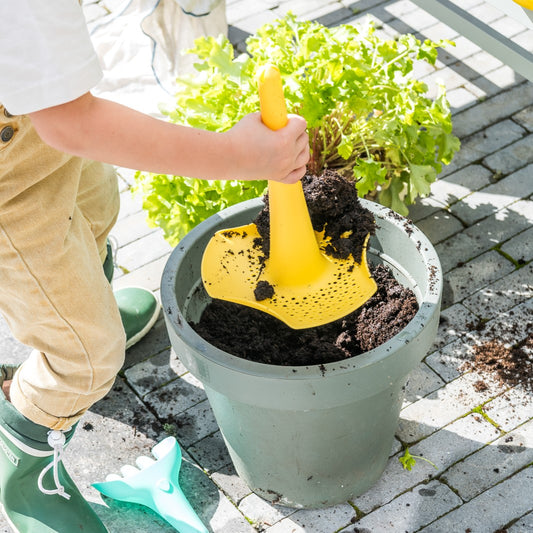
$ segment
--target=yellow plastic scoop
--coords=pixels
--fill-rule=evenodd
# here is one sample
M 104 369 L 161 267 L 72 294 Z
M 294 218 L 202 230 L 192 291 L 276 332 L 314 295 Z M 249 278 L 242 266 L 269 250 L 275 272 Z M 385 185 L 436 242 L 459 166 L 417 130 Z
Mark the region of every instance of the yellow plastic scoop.
M 525 8 L 532 10 L 533 10 L 533 0 L 514 0 L 514 2 L 520 5 Z
M 346 259 L 334 259 L 322 252 L 327 243 L 320 234 L 313 230 L 301 183 L 287 184 L 269 181 L 270 234 L 270 256 L 266 261 L 256 240 L 261 238 L 255 224 L 218 231 L 209 242 L 203 255 L 201 271 L 203 283 L 207 292 L 211 297 L 234 302 L 258 309 L 276 317 L 295 329 L 309 328 L 328 323 L 345 316 L 359 307 L 373 295 L 377 288 L 375 281 L 371 278 L 366 260 L 367 235 L 360 264 L 356 263 L 351 255 Z M 259 92 L 262 120 L 270 129 L 277 130 L 285 126 L 288 121 L 280 74 L 276 67 L 266 66 L 259 75 Z M 259 287 L 267 289 L 258 291 Z

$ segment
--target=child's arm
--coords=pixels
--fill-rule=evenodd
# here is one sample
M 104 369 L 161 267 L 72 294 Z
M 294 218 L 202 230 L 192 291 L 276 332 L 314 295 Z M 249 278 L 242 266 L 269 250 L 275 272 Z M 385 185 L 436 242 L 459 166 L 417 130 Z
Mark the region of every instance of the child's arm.
M 292 184 L 303 176 L 309 156 L 308 139 L 305 119 L 292 115 L 287 126 L 275 132 L 266 127 L 261 121 L 259 113 L 246 116 L 232 129 L 221 134 L 177 125 L 153 118 L 116 103 L 86 93 L 76 100 L 28 114 L 44 142 L 61 151 L 91 159 L 140 170 L 209 179 L 269 179 Z

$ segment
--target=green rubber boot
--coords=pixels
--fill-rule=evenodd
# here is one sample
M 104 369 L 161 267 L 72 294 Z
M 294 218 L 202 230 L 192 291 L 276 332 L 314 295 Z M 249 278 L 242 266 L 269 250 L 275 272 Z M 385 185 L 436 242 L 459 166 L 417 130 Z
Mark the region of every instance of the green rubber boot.
M 122 321 L 126 334 L 126 350 L 143 338 L 150 330 L 157 320 L 160 312 L 160 305 L 154 294 L 150 291 L 141 287 L 126 287 L 114 291 L 114 295 L 121 315 Z M 114 270 L 113 253 L 113 248 L 111 243 L 108 239 L 107 248 L 107 255 L 103 266 L 106 277 L 111 284 Z
M 17 411 L 11 403 L 0 392 L 0 508 L 14 532 L 19 533 L 70 533 L 80 531 L 87 533 L 104 533 L 108 531 L 91 507 L 85 500 L 66 471 L 61 459 L 64 447 L 72 437 L 74 428 L 66 432 L 52 430 L 32 422 Z M 0 387 L 5 380 L 11 380 L 17 367 L 10 365 L 0 365 Z
M 119 309 L 126 335 L 126 349 L 128 349 L 144 337 L 150 330 L 157 320 L 160 312 L 160 304 L 152 292 L 141 287 L 126 287 L 114 291 L 114 295 Z

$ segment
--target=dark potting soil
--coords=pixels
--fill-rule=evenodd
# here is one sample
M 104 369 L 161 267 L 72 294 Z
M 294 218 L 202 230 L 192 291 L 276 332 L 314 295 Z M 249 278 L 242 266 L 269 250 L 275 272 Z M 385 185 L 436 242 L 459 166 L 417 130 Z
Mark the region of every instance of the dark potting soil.
M 320 177 L 308 174 L 302 178 L 302 186 L 313 228 L 317 232 L 325 231 L 324 237 L 330 237 L 330 242 L 324 251 L 332 257 L 346 259 L 351 253 L 355 261 L 359 264 L 366 234 L 375 234 L 375 222 L 372 213 L 362 207 L 359 201 L 354 185 L 334 171 L 326 170 Z M 265 194 L 265 207 L 254 221 L 262 240 L 259 244 L 265 257 L 269 256 L 270 243 L 268 194 Z
M 216 347 L 239 357 L 262 363 L 293 366 L 325 364 L 353 357 L 381 345 L 402 330 L 412 319 L 418 310 L 418 304 L 412 291 L 397 282 L 388 268 L 383 265 L 369 266 L 378 287 L 377 292 L 359 309 L 339 320 L 319 327 L 295 330 L 272 316 L 252 308 L 216 299 L 206 306 L 198 324 L 191 325 L 199 335 Z M 325 230 L 325 234 L 332 238 L 325 252 L 335 257 L 347 258 L 350 252 L 359 263 L 366 234 L 375 232 L 375 223 L 372 213 L 361 206 L 354 185 L 335 172 L 327 171 L 319 177 L 307 175 L 301 180 L 313 227 L 317 231 Z M 268 258 L 269 242 L 269 224 L 268 207 L 264 208 L 255 221 L 262 239 L 257 245 L 262 247 L 264 255 Z M 267 283 L 256 289 L 256 298 L 269 298 L 274 288 Z
M 503 386 L 511 386 L 520 385 L 529 391 L 533 391 L 533 334 L 530 334 L 526 339 L 514 346 L 509 347 L 498 340 L 492 339 L 474 347 L 472 360 L 462 365 L 462 370 L 475 370 L 494 379 Z M 481 379 L 474 383 L 475 390 L 481 392 L 488 389 L 488 385 Z

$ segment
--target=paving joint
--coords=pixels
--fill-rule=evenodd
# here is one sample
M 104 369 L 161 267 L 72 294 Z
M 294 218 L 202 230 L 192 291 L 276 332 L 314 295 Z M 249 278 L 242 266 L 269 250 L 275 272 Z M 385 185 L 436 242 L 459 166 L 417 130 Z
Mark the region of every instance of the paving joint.
M 495 328 L 498 339 L 511 345 L 524 339 L 533 309 L 532 186 L 533 161 L 528 155 L 533 132 L 533 85 L 462 36 L 454 35 L 457 46 L 440 50 L 435 68 L 421 70 L 420 78 L 433 91 L 437 77 L 444 79 L 452 107 L 454 130 L 463 143 L 460 152 L 438 177 L 428 198 L 417 201 L 409 215 L 436 246 L 443 265 L 446 290 L 438 338 L 410 379 L 394 446 L 382 478 L 368 492 L 343 504 L 318 511 L 290 510 L 262 501 L 247 488 L 232 467 L 203 388 L 193 380 L 172 350 L 162 317 L 147 337 L 127 353 L 126 363 L 110 395 L 86 413 L 69 447 L 66 462 L 81 490 L 109 526 L 110 533 L 173 532 L 163 521 L 135 506 L 118 506 L 103 500 L 90 485 L 142 454 L 150 455 L 150 448 L 167 434 L 174 434 L 181 443 L 184 457 L 182 476 L 192 503 L 212 533 L 397 533 L 432 533 L 469 530 L 480 533 L 506 528 L 512 533 L 533 532 L 533 502 L 525 499 L 533 490 L 533 398 L 531 392 L 492 384 L 485 394 L 471 389 L 477 374 L 459 368 L 470 357 L 473 346 L 489 339 L 488 329 Z M 380 35 L 391 37 L 407 29 L 420 39 L 454 33 L 408 0 L 347 0 L 307 4 L 298 0 L 252 1 L 246 14 L 228 18 L 229 34 L 237 50 L 243 51 L 245 38 L 261 24 L 290 9 L 329 25 L 360 23 L 369 16 L 381 24 Z M 121 240 L 115 284 L 145 284 L 158 292 L 162 269 L 172 250 L 158 229 L 145 227 L 139 196 L 132 196 L 133 170 L 118 168 L 122 206 L 116 230 Z M 516 25 L 482 0 L 460 0 L 463 7 L 508 34 L 516 43 L 526 43 L 532 32 Z M 126 5 L 124 0 L 82 0 L 90 25 L 106 21 Z M 0 320 L 0 340 L 6 362 L 22 362 L 30 351 L 12 338 L 6 324 Z M 436 462 L 439 471 L 419 459 L 411 472 L 404 471 L 398 459 L 406 449 Z M 227 13 L 237 13 L 246 2 L 227 0 Z M 0 533 L 11 533 L 7 524 L 0 519 Z M 499 516 L 491 510 L 491 501 L 501 507 Z

